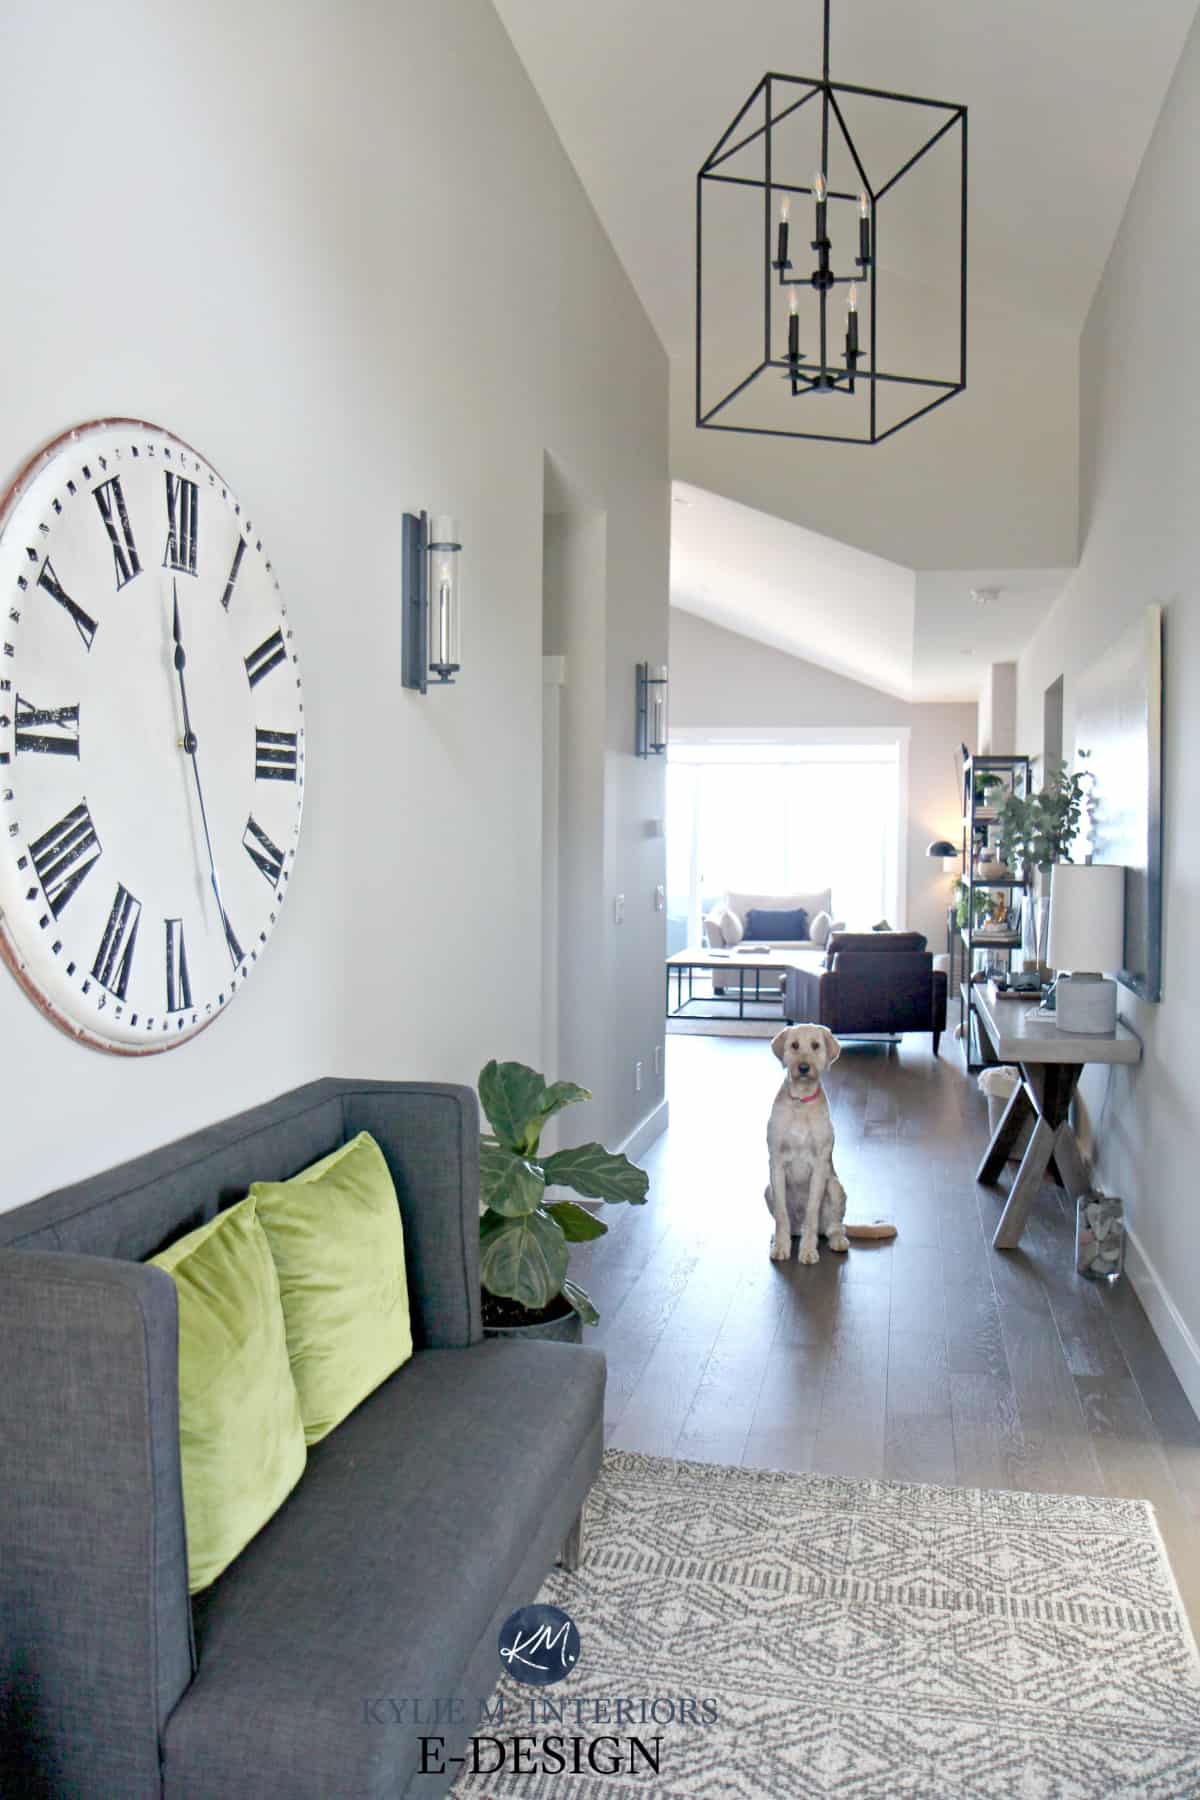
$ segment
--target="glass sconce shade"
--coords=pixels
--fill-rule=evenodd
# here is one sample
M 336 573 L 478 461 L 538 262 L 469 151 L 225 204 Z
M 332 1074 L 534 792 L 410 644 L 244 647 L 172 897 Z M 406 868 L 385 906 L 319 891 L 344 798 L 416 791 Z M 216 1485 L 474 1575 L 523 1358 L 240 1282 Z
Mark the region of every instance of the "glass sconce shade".
M 667 748 L 668 724 L 668 670 L 666 665 L 653 665 L 641 662 L 637 667 L 637 703 L 635 752 L 640 756 L 665 755 Z
M 462 594 L 461 547 L 456 520 L 446 515 L 434 515 L 429 521 L 427 619 L 428 625 L 428 668 L 443 681 L 448 681 L 461 665 Z

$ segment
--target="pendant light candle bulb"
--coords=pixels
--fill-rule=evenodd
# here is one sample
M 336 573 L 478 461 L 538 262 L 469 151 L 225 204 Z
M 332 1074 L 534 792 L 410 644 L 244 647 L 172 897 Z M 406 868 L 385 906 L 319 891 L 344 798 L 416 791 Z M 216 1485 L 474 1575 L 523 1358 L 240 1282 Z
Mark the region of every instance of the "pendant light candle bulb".
M 785 226 L 788 224 L 790 211 L 790 197 L 785 195 L 780 201 L 779 216 L 779 223 Z
M 858 200 L 860 220 L 866 220 L 869 218 L 869 204 L 866 192 L 860 192 Z
M 812 190 L 816 201 L 819 205 L 824 205 L 827 198 L 827 180 L 823 173 L 817 172 L 813 178 Z
M 849 289 L 848 296 L 848 308 L 851 313 L 857 313 L 858 299 L 857 285 L 851 282 Z

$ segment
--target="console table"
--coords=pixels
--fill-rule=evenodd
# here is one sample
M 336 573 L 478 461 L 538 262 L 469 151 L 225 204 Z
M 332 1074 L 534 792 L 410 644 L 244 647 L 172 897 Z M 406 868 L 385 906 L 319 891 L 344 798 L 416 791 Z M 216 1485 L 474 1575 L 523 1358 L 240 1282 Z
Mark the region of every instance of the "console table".
M 1016 1248 L 1031 1206 L 1048 1169 L 1073 1198 L 1087 1189 L 1088 1181 L 1078 1144 L 1069 1123 L 1069 1107 L 1083 1067 L 1090 1063 L 1133 1064 L 1141 1060 L 1142 1046 L 1135 1034 L 1119 1021 L 1114 1034 L 1077 1036 L 1061 1032 L 1053 1023 L 1029 1017 L 1033 1001 L 994 1000 L 982 984 L 975 984 L 972 999 L 996 1062 L 1017 1064 L 1023 1079 L 1011 1098 L 977 1171 L 976 1180 L 994 1186 L 1022 1127 L 1031 1115 L 1035 1126 L 992 1240 L 994 1249 Z

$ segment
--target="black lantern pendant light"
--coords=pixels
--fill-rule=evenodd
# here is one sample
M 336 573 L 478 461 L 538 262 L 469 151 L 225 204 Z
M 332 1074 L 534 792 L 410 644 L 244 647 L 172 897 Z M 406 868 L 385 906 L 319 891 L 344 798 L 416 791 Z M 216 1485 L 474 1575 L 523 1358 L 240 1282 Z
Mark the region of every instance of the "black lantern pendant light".
M 696 421 L 698 428 L 876 444 L 965 389 L 966 382 L 967 108 L 829 79 L 830 0 L 825 0 L 822 78 L 766 73 L 699 171 L 697 186 Z M 888 258 L 909 278 L 907 305 L 886 315 L 881 306 L 880 230 L 895 213 L 898 236 Z M 889 343 L 898 347 L 900 364 L 924 361 L 931 373 L 890 365 Z M 924 306 L 912 283 L 935 287 L 936 302 Z M 869 308 L 865 345 L 860 335 L 863 303 Z

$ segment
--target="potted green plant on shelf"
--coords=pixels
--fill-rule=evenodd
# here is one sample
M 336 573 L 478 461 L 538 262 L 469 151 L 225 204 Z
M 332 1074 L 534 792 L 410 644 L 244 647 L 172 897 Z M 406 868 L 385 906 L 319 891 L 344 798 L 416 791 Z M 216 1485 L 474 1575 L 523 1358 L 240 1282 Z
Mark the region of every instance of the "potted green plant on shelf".
M 956 906 L 955 911 L 956 923 L 960 929 L 966 928 L 967 922 L 967 904 L 968 888 L 964 879 L 960 878 L 955 882 L 955 892 Z M 974 896 L 974 914 L 973 927 L 977 929 L 990 914 L 992 906 L 991 895 L 977 889 Z
M 626 1157 L 592 1142 L 541 1156 L 539 1143 L 547 1122 L 569 1104 L 592 1098 L 588 1090 L 569 1082 L 547 1083 L 543 1075 L 521 1063 L 491 1061 L 480 1072 L 477 1091 L 492 1133 L 481 1136 L 481 1279 L 485 1335 L 554 1337 L 579 1342 L 582 1323 L 597 1325 L 600 1316 L 586 1292 L 568 1277 L 570 1246 L 606 1235 L 608 1226 L 590 1210 L 569 1199 L 549 1199 L 548 1190 L 561 1187 L 607 1203 L 645 1204 L 649 1177 Z
M 975 801 L 977 806 L 990 806 L 994 797 L 994 790 L 1004 786 L 1004 776 L 993 771 L 982 770 L 975 773 L 974 778 Z
M 1072 861 L 1071 850 L 1078 835 L 1085 808 L 1090 771 L 1083 767 L 1070 772 L 1064 759 L 1050 761 L 1045 782 L 1039 791 L 1026 797 L 1008 793 L 997 812 L 997 842 L 1000 858 L 1031 887 L 1037 873 L 1046 874 L 1057 863 Z M 1043 928 L 1037 901 L 1030 895 L 1034 921 L 1033 947 L 1034 957 L 1040 969 L 1044 960 Z M 1080 753 L 1085 760 L 1089 753 L 1085 750 Z

